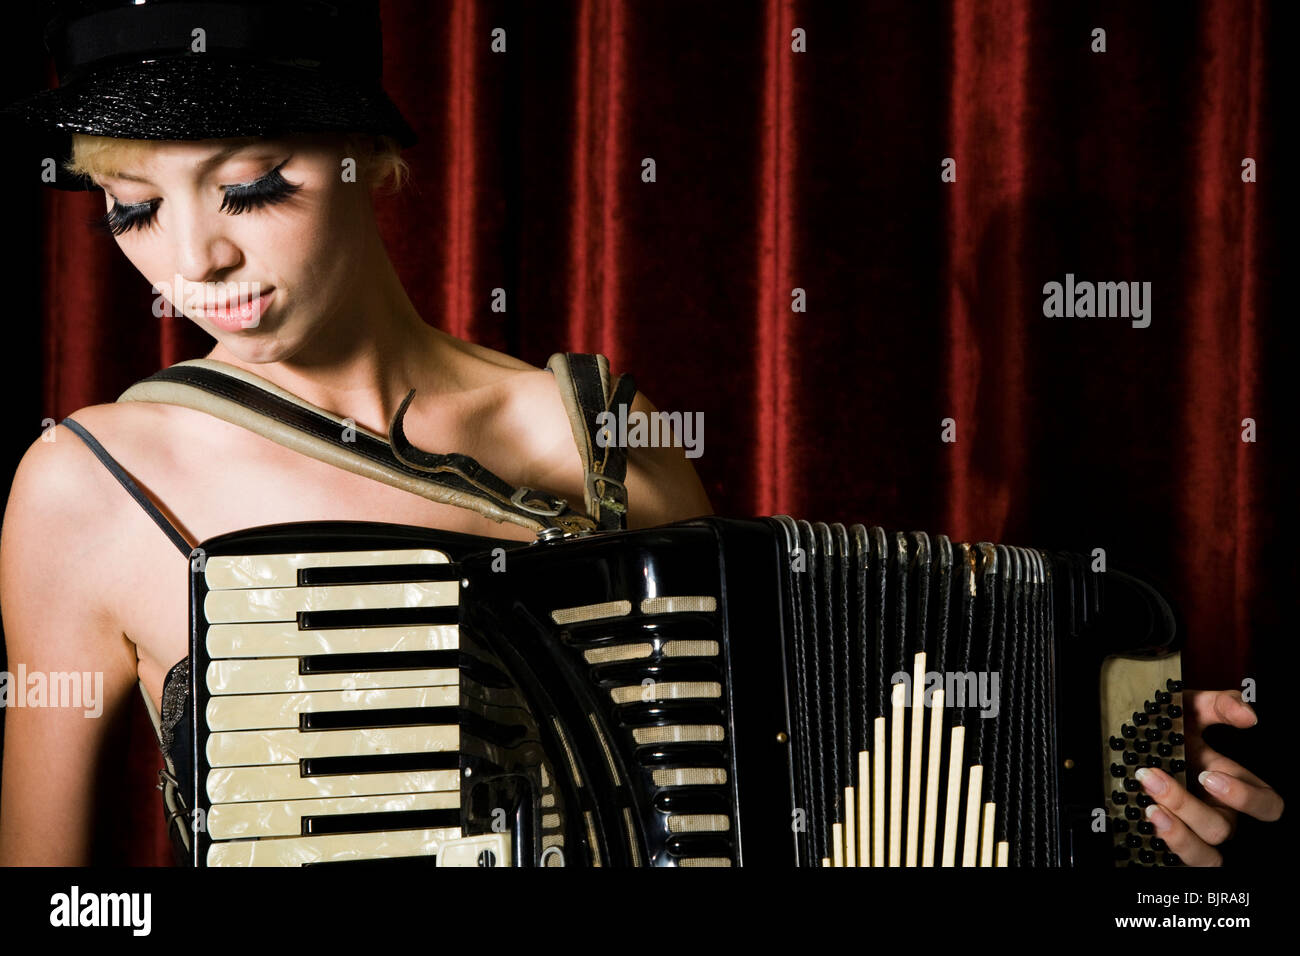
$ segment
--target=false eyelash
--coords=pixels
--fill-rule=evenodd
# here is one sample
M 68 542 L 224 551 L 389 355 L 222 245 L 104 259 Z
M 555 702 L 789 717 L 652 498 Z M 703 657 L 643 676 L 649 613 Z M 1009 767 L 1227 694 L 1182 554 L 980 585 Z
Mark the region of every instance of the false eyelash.
M 300 189 L 302 185 L 288 182 L 281 176 L 280 171 L 287 163 L 288 159 L 259 179 L 246 184 L 223 187 L 224 194 L 220 210 L 229 214 L 240 214 L 251 209 L 283 202 Z M 95 221 L 96 226 L 114 236 L 119 236 L 133 229 L 145 228 L 153 222 L 155 211 L 161 199 L 154 199 L 145 202 L 125 205 L 116 202 L 107 213 Z
M 253 208 L 275 204 L 285 201 L 301 188 L 301 184 L 290 183 L 283 178 L 279 170 L 288 163 L 288 159 L 259 179 L 246 184 L 223 187 L 224 194 L 220 211 L 232 214 L 239 214 Z
M 113 236 L 119 236 L 133 229 L 146 227 L 153 219 L 154 212 L 160 200 L 155 199 L 140 203 L 123 205 L 116 202 L 107 213 L 95 220 L 95 225 Z

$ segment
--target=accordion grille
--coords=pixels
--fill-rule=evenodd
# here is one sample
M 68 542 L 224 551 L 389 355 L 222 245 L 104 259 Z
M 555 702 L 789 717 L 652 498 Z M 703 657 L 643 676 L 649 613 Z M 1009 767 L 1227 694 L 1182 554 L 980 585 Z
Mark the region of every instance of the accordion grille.
M 953 546 L 947 538 L 902 534 L 778 518 L 786 530 L 791 624 L 785 638 L 791 685 L 791 738 L 796 796 L 796 830 L 802 862 L 829 865 L 1050 865 L 1055 863 L 1054 723 L 1050 678 L 1052 608 L 1049 565 L 1039 552 L 988 544 Z

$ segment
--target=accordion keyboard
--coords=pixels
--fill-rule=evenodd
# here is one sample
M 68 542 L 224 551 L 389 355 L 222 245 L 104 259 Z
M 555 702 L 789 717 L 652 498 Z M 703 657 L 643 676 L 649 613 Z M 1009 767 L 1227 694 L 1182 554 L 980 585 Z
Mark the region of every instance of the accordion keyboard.
M 466 843 L 460 839 L 460 731 L 455 717 L 459 694 L 457 605 L 459 582 L 446 554 L 431 548 L 386 551 L 212 556 L 204 564 L 207 669 L 201 676 L 206 774 L 199 784 L 206 794 L 207 866 L 279 866 L 399 858 L 430 858 L 473 865 L 485 849 L 504 861 L 509 852 L 494 835 Z

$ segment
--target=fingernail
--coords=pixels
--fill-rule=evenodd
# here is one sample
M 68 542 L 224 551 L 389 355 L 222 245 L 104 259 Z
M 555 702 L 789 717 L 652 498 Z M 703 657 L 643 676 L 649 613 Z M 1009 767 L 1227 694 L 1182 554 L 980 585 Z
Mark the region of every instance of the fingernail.
M 1226 793 L 1228 789 L 1228 783 L 1221 774 L 1208 771 L 1202 771 L 1198 778 L 1198 782 L 1208 791 L 1212 793 L 1221 795 Z
M 1172 821 L 1166 812 L 1157 805 L 1153 804 L 1146 808 L 1145 813 L 1147 817 L 1153 824 L 1158 832 L 1164 832 L 1170 829 L 1172 825 Z
M 1165 780 L 1149 768 L 1144 767 L 1136 770 L 1135 777 L 1149 794 L 1156 796 L 1163 794 L 1167 787 Z

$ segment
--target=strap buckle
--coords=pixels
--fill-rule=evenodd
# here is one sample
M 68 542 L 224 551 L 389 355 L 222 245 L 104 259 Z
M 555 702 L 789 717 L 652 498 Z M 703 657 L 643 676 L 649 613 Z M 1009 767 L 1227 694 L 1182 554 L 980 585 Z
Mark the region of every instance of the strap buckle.
M 585 480 L 585 487 L 588 498 L 597 501 L 606 508 L 620 514 L 625 513 L 627 509 L 627 490 L 622 481 L 594 472 L 587 472 Z M 606 494 L 602 495 L 598 494 L 595 487 L 596 481 L 603 481 L 606 486 Z M 616 498 L 608 493 L 611 487 L 618 493 Z
M 524 487 L 519 487 L 512 495 L 510 500 L 512 504 L 529 513 L 545 517 L 558 517 L 568 508 L 568 503 L 563 499 Z M 535 506 L 524 501 L 525 497 L 550 503 L 550 509 Z

